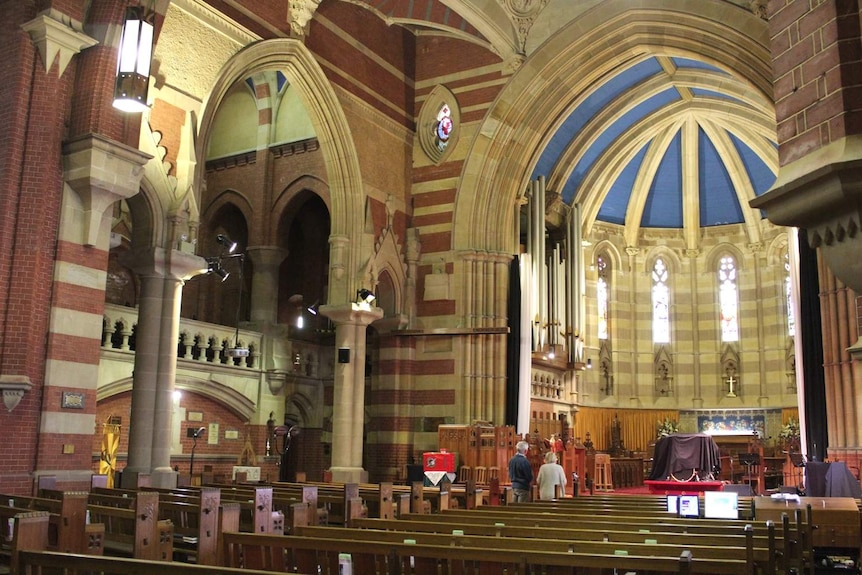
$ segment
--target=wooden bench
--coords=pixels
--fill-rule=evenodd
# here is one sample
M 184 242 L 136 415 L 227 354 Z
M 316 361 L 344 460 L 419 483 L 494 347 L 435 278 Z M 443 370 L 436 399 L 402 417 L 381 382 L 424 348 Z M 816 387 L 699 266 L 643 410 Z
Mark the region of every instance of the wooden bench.
M 573 569 L 617 569 L 623 571 L 648 571 L 656 573 L 700 573 L 737 575 L 746 572 L 746 560 L 697 558 L 687 550 L 676 557 L 582 553 L 577 552 L 535 551 L 527 549 L 489 549 L 457 546 L 425 545 L 412 542 L 383 542 L 367 540 L 346 540 L 335 538 L 291 536 L 276 537 L 265 535 L 237 533 L 224 533 L 226 566 L 287 572 L 293 571 L 332 574 L 338 573 L 338 563 L 349 554 L 353 572 L 359 574 L 380 572 L 395 573 L 435 574 L 439 572 L 483 575 L 499 573 L 544 573 L 551 575 L 574 573 Z
M 50 573 L 61 572 L 67 575 L 89 575 L 96 573 L 115 575 L 151 575 L 155 573 L 162 575 L 272 575 L 272 572 L 248 569 L 238 569 L 219 566 L 207 566 L 176 562 L 170 563 L 127 558 L 109 557 L 99 557 L 32 550 L 26 550 L 18 552 L 18 563 L 20 571 L 38 575 L 44 572 Z
M 6 512 L 12 513 L 28 511 L 45 511 L 49 512 L 48 545 L 46 549 L 56 551 L 98 555 L 103 553 L 104 526 L 87 523 L 87 492 L 51 492 L 52 498 L 0 495 L 0 502 L 15 504 Z
M 284 514 L 272 507 L 280 501 L 273 498 L 272 488 L 266 487 L 258 487 L 238 490 L 211 488 L 207 490 L 217 489 L 220 501 L 235 501 L 241 506 L 241 530 L 252 532 L 282 532 L 284 528 Z M 98 488 L 90 492 L 90 503 L 108 506 L 128 507 L 142 491 L 125 489 L 112 489 Z M 160 503 L 190 504 L 200 506 L 204 487 L 200 487 L 171 489 L 173 490 L 144 488 L 146 492 L 158 493 Z M 208 491 L 210 498 L 214 497 L 214 491 Z M 201 538 L 192 533 L 187 536 Z M 292 500 L 286 503 L 295 503 L 298 501 Z
M 387 490 L 391 488 L 392 500 L 396 501 L 406 494 L 410 499 L 410 507 L 412 512 L 419 513 L 430 513 L 449 508 L 451 504 L 452 494 L 450 488 L 432 487 L 426 487 L 423 482 L 419 481 L 406 485 L 397 485 L 389 483 L 378 484 L 368 483 L 358 483 L 359 495 L 362 499 L 373 502 L 381 500 L 380 488 L 383 484 Z M 316 485 L 322 494 L 327 490 L 338 492 L 346 485 L 352 484 L 326 482 L 297 482 L 296 485 Z M 372 510 L 370 516 L 381 516 Z M 275 483 L 274 486 L 289 485 L 285 483 Z
M 174 546 L 174 557 L 193 561 L 201 565 L 218 565 L 217 551 L 218 547 L 220 499 L 220 490 L 213 488 L 205 488 L 200 491 L 199 497 L 181 501 L 159 501 L 158 517 L 162 520 L 169 520 L 173 524 Z
M 319 524 L 323 525 L 328 523 L 328 511 L 324 505 L 319 502 L 318 490 L 317 486 L 305 485 L 290 489 L 282 489 L 278 483 L 268 487 L 272 488 L 273 509 L 284 514 L 287 524 L 292 524 L 294 521 L 291 514 L 296 508 L 292 506 L 297 503 L 307 503 L 306 509 L 315 515 L 307 517 L 307 524 Z M 233 498 L 239 500 L 253 498 L 256 487 L 231 485 L 211 485 L 221 489 L 226 498 Z
M 595 516 L 537 511 L 531 514 L 527 508 L 517 512 L 505 511 L 500 507 L 486 507 L 474 511 L 452 510 L 434 516 L 434 520 L 442 525 L 470 524 L 508 526 L 524 529 L 549 528 L 563 533 L 576 529 L 588 529 L 600 532 L 618 530 L 622 528 L 643 532 L 692 533 L 720 536 L 731 534 L 745 526 L 746 521 L 689 519 L 675 517 L 655 518 L 640 516 L 625 516 L 619 515 Z M 793 525 L 786 515 L 780 527 L 769 522 L 751 522 L 755 535 L 768 536 L 770 529 L 780 529 L 783 547 L 777 560 L 784 565 L 802 567 L 808 564 L 813 557 L 809 527 L 798 519 Z M 401 521 L 425 521 L 427 517 L 420 514 L 406 514 Z
M 493 537 L 498 540 L 506 538 L 561 539 L 572 542 L 601 542 L 610 544 L 627 543 L 656 545 L 699 546 L 711 546 L 742 547 L 747 545 L 747 538 L 751 536 L 751 544 L 755 551 L 753 559 L 763 573 L 774 573 L 779 569 L 786 574 L 790 564 L 785 558 L 782 533 L 772 524 L 768 525 L 765 533 L 755 534 L 753 527 L 750 534 L 746 531 L 721 535 L 694 533 L 664 532 L 659 529 L 649 531 L 632 529 L 621 526 L 616 530 L 598 530 L 587 528 L 561 530 L 555 527 L 532 527 L 528 529 L 514 525 L 437 522 L 435 517 L 406 522 L 401 520 L 361 519 L 355 523 L 354 528 L 420 533 L 432 533 L 448 535 Z M 307 533 L 304 529 L 299 533 Z
M 296 512 L 301 507 L 295 507 L 295 503 L 306 503 L 307 507 L 302 508 L 313 514 L 306 520 L 298 520 L 303 524 L 334 524 L 345 525 L 353 518 L 365 516 L 366 512 L 363 508 L 362 500 L 355 495 L 355 490 L 343 489 L 331 494 L 320 494 L 318 485 L 298 485 L 276 484 L 264 487 L 245 485 L 217 485 L 222 491 L 223 497 L 242 501 L 254 496 L 255 490 L 266 489 L 270 490 L 273 506 L 279 509 L 288 519 L 288 524 L 293 524 L 296 520 L 291 514 Z
M 304 537 L 398 543 L 410 540 L 418 544 L 496 550 L 525 549 L 532 551 L 570 553 L 586 553 L 599 555 L 678 556 L 684 550 L 688 550 L 697 558 L 739 560 L 745 561 L 745 574 L 753 575 L 757 565 L 761 573 L 774 573 L 774 552 L 766 545 L 754 546 L 753 531 L 749 526 L 738 537 L 714 538 L 712 542 L 702 540 L 697 543 L 691 540 L 673 543 L 660 543 L 654 540 L 629 541 L 585 540 L 572 538 L 570 533 L 558 534 L 554 537 L 536 538 L 519 536 L 509 537 L 466 535 L 459 533 L 430 533 L 407 530 L 392 531 L 388 530 L 340 528 L 330 527 L 307 527 L 299 529 L 299 535 Z
M 105 549 L 107 553 L 141 559 L 169 561 L 173 558 L 173 525 L 170 520 L 159 520 L 159 494 L 152 491 L 142 491 L 129 500 L 130 508 L 88 504 L 88 510 L 92 521 L 105 524 Z
M 27 550 L 45 550 L 48 544 L 49 512 L 42 511 L 28 512 L 20 512 L 8 506 L 1 506 L 0 515 L 2 537 L 0 537 L 0 551 L 4 556 L 9 558 L 9 567 L 11 575 L 16 575 L 21 572 L 20 563 L 20 554 Z
M 596 514 L 606 514 L 617 513 L 621 511 L 635 511 L 639 514 L 663 515 L 667 513 L 667 502 L 665 496 L 647 495 L 643 496 L 596 496 L 534 501 L 530 503 L 511 503 L 513 507 L 528 505 L 533 507 L 570 509 L 576 512 Z M 750 519 L 754 517 L 754 512 L 751 497 L 743 497 L 738 499 L 738 510 L 740 519 Z M 700 509 L 704 509 L 704 502 L 702 496 L 699 500 Z

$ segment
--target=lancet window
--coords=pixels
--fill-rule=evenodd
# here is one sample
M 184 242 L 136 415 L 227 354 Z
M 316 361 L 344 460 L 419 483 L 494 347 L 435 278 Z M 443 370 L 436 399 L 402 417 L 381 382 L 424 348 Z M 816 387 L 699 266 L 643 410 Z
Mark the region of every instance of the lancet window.
M 652 300 L 653 316 L 652 320 L 653 332 L 653 339 L 654 343 L 670 343 L 670 314 L 669 316 L 670 305 L 669 271 L 662 258 L 657 258 L 653 266 L 652 273 Z
M 720 259 L 718 272 L 721 337 L 722 342 L 735 342 L 739 340 L 737 270 L 734 258 L 730 256 L 725 256 Z
M 597 268 L 598 272 L 597 287 L 597 317 L 598 337 L 601 341 L 609 339 L 609 324 L 608 320 L 609 310 L 609 278 L 608 261 L 606 255 L 599 255 L 597 258 Z

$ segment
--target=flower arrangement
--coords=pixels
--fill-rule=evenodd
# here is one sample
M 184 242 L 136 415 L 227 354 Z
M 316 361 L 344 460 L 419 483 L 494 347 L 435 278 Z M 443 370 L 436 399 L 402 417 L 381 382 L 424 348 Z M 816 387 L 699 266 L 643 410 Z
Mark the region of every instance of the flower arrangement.
M 794 418 L 790 418 L 783 426 L 778 434 L 779 440 L 787 451 L 794 451 L 799 449 L 800 439 L 800 429 L 798 419 Z
M 662 420 L 658 421 L 657 426 L 657 438 L 677 433 L 679 429 L 679 423 L 667 417 Z

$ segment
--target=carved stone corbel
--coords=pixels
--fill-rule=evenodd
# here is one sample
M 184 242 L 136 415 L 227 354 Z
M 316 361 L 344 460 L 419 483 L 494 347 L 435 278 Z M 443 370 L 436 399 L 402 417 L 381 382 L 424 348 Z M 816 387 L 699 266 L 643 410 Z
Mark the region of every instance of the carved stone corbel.
M 17 406 L 23 398 L 26 393 L 32 388 L 29 377 L 21 375 L 0 375 L 0 391 L 2 391 L 3 402 L 6 407 L 8 412 L 12 412 Z

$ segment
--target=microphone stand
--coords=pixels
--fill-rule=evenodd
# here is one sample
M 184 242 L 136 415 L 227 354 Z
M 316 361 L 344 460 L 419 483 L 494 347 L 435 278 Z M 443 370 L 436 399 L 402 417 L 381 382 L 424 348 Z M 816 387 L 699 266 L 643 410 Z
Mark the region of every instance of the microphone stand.
M 202 432 L 202 429 L 196 431 L 192 434 L 193 444 L 190 455 L 190 465 L 189 470 L 190 480 L 190 484 L 194 485 L 193 473 L 194 457 L 196 448 L 197 440 Z

